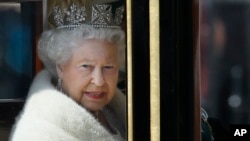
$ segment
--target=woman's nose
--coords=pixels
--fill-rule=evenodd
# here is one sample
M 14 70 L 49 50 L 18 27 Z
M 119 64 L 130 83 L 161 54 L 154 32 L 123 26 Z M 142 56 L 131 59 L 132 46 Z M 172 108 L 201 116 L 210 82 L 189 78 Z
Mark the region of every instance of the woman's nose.
M 97 68 L 95 68 L 92 73 L 92 83 L 96 85 L 97 86 L 103 86 L 105 82 L 104 79 L 103 74 L 101 69 Z

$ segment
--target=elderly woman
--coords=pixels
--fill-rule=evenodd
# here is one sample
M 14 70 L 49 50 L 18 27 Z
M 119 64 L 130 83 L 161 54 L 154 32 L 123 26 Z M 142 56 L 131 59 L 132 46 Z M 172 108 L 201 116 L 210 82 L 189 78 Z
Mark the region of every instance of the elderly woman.
M 56 28 L 44 32 L 41 37 L 38 46 L 38 52 L 39 56 L 46 68 L 39 73 L 34 80 L 31 86 L 25 106 L 18 118 L 17 122 L 13 128 L 11 138 L 12 141 L 99 141 L 115 141 L 126 140 L 125 117 L 125 99 L 124 95 L 117 87 L 119 70 L 124 69 L 125 37 L 124 32 L 119 28 L 98 28 L 84 24 L 73 29 L 63 28 Z

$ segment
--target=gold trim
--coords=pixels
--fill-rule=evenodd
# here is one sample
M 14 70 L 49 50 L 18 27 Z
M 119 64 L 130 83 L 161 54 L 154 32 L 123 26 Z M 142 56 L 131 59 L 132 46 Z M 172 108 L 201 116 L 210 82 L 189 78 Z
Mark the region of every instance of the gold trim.
M 160 141 L 160 79 L 159 74 L 160 76 L 159 55 L 159 39 L 159 0 L 150 0 L 149 3 L 150 7 L 149 8 L 149 14 L 150 28 L 149 26 L 150 34 L 150 127 L 151 141 Z
M 132 88 L 133 84 L 132 77 L 132 11 L 131 0 L 126 0 L 126 11 L 127 19 L 126 17 L 127 27 L 127 86 L 127 106 L 128 110 L 127 114 L 128 122 L 128 141 L 133 141 L 133 101 Z

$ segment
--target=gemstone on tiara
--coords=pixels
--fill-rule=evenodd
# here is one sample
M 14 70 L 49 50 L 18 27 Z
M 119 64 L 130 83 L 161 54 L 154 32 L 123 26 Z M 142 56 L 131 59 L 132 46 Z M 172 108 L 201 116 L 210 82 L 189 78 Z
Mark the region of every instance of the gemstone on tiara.
M 115 14 L 116 15 L 114 20 L 117 25 L 120 25 L 122 23 L 123 15 L 123 14 L 125 10 L 124 6 L 120 6 L 122 7 L 117 8 Z
M 63 19 L 62 12 L 59 6 L 57 6 L 53 7 L 52 11 L 53 9 L 54 18 L 53 18 L 55 22 L 56 26 L 63 26 L 64 24 Z
M 77 7 L 75 3 L 71 3 L 73 4 L 69 6 L 69 10 L 65 9 L 64 8 L 64 12 L 66 16 L 66 21 L 69 25 L 72 24 L 74 25 L 79 24 L 85 21 L 86 19 L 84 18 L 88 15 L 87 14 L 85 10 L 85 6 L 83 7 Z
M 112 6 L 110 5 L 96 5 L 92 7 L 92 21 L 90 21 L 94 24 L 100 24 L 107 25 L 112 24 L 112 16 L 113 16 L 111 12 L 112 10 Z

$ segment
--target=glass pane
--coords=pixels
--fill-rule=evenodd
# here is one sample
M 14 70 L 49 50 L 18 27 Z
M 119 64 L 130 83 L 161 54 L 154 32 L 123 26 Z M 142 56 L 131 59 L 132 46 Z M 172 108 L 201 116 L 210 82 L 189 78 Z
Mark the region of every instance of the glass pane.
M 202 88 L 201 103 L 206 110 L 209 116 L 212 120 L 211 122 L 219 123 L 221 127 L 226 130 L 229 129 L 229 124 L 249 124 L 250 120 L 249 105 L 250 101 L 249 84 L 250 86 L 249 67 L 249 53 L 250 45 L 248 40 L 250 32 L 249 27 L 250 5 L 249 1 L 215 0 L 201 0 L 201 32 L 200 36 L 201 42 L 201 84 Z
M 1 73 L 0 74 L 0 99 L 6 99 L 21 98 L 25 97 L 30 82 L 32 69 L 32 55 L 31 44 L 23 41 L 31 40 L 30 28 L 23 24 L 22 20 L 21 7 L 21 3 L 0 3 L 0 17 L 1 21 L 0 26 L 0 69 Z
M 0 27 L 0 101 L 7 101 L 15 99 L 23 99 L 26 97 L 29 86 L 32 79 L 36 71 L 37 67 L 37 61 L 35 51 L 36 42 L 42 26 L 41 8 L 41 4 L 38 5 L 39 2 L 30 2 L 0 2 L 0 20 L 1 18 Z

